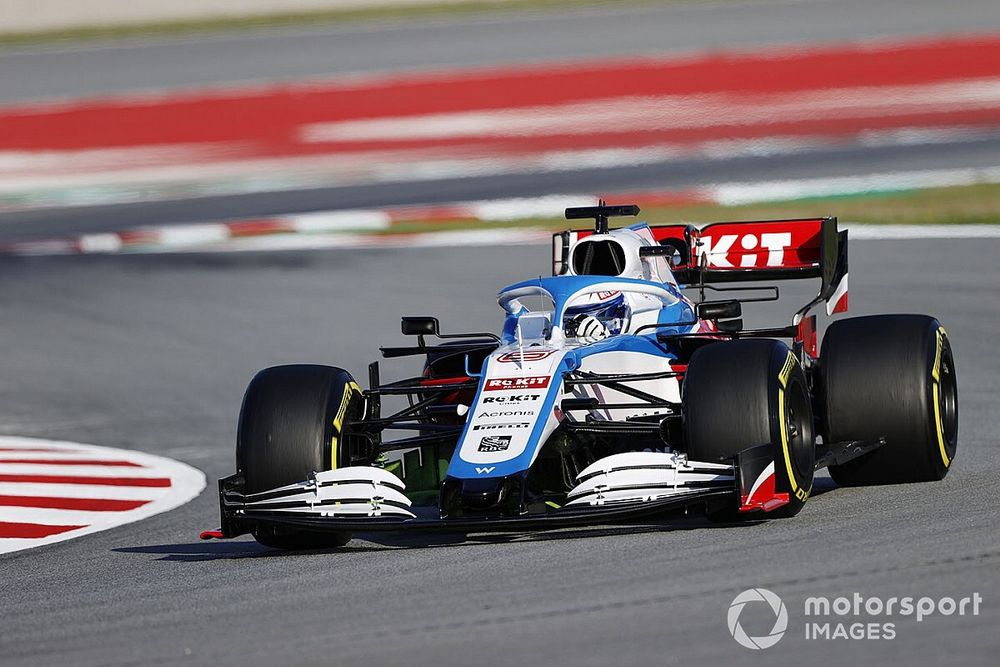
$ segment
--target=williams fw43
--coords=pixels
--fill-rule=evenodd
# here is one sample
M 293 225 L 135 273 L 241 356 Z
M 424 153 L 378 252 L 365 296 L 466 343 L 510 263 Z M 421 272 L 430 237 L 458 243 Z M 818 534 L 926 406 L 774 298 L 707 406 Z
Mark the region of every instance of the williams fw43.
M 703 227 L 637 224 L 610 230 L 608 218 L 637 215 L 638 206 L 597 206 L 567 209 L 567 219 L 595 219 L 595 228 L 554 234 L 553 275 L 505 286 L 497 297 L 504 318 L 499 333 L 444 333 L 434 317 L 403 317 L 402 332 L 416 344 L 381 349 L 383 358 L 417 357 L 423 360 L 422 375 L 384 383 L 378 362 L 370 364 L 367 390 L 341 368 L 317 365 L 276 366 L 259 372 L 246 390 L 239 422 L 235 474 L 219 481 L 222 527 L 203 536 L 229 538 L 250 533 L 261 543 L 280 548 L 326 547 L 347 542 L 353 532 L 431 530 L 466 532 L 521 530 L 633 520 L 655 514 L 702 512 L 721 521 L 794 516 L 809 499 L 816 470 L 826 467 L 840 485 L 863 485 L 939 480 L 947 474 L 956 453 L 958 412 L 955 366 L 947 333 L 935 318 L 923 315 L 880 315 L 834 320 L 818 349 L 815 308 L 832 315 L 848 310 L 847 235 L 833 218 L 717 223 Z M 756 282 L 818 279 L 819 295 L 791 315 L 790 323 L 763 329 L 746 329 L 741 320 L 743 304 L 778 299 L 778 287 Z

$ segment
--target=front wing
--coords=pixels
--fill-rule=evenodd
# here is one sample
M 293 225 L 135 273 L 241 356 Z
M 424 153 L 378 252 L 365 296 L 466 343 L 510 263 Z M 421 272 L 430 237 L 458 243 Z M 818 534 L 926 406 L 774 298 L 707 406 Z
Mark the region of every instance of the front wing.
M 602 459 L 581 473 L 581 481 L 565 506 L 518 516 L 467 516 L 443 518 L 419 514 L 424 509 L 437 513 L 435 508 L 412 508 L 399 479 L 379 468 L 359 466 L 317 473 L 304 482 L 257 494 L 244 494 L 239 474 L 219 480 L 222 528 L 201 534 L 203 538 L 229 538 L 252 532 L 262 524 L 318 532 L 357 532 L 412 531 L 469 533 L 529 531 L 628 522 L 710 505 L 738 507 L 743 511 L 769 511 L 787 503 L 787 494 L 775 493 L 762 504 L 755 496 L 762 476 L 767 474 L 770 446 L 760 446 L 743 451 L 730 463 L 693 463 L 676 454 L 645 452 L 616 455 Z

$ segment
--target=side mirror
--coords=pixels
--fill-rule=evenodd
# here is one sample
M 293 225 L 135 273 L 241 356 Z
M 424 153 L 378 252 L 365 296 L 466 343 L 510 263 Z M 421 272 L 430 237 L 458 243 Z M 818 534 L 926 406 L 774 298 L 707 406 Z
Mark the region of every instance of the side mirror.
M 420 336 L 427 335 L 432 335 L 437 336 L 439 332 L 439 323 L 437 318 L 433 317 L 402 317 L 401 330 L 403 335 L 416 335 Z
M 659 245 L 640 247 L 639 254 L 641 258 L 660 256 L 665 258 L 670 266 L 671 270 L 676 271 L 688 268 L 690 261 L 690 248 L 684 243 L 678 239 L 669 238 L 661 241 Z
M 723 301 L 709 301 L 696 304 L 696 313 L 698 317 L 703 320 L 714 320 L 738 318 L 742 316 L 742 307 L 740 302 L 735 300 L 727 300 Z

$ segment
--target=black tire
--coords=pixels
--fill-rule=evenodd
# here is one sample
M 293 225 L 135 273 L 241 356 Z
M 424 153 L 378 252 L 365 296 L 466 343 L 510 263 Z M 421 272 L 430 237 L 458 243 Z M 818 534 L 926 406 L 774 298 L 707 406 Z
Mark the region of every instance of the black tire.
M 683 410 L 688 455 L 691 460 L 713 462 L 729 459 L 744 449 L 770 443 L 773 448 L 776 491 L 789 493 L 790 503 L 765 515 L 769 517 L 793 516 L 799 512 L 811 493 L 815 466 L 815 442 L 812 406 L 805 375 L 798 361 L 785 344 L 775 340 L 742 340 L 714 343 L 701 348 L 692 355 L 684 382 Z M 710 518 L 725 520 L 761 518 L 759 513 L 739 514 L 735 506 L 709 514 Z
M 245 493 L 256 493 L 305 480 L 310 473 L 328 470 L 348 464 L 341 438 L 343 423 L 361 413 L 363 401 L 360 389 L 349 374 L 342 369 L 315 365 L 288 365 L 269 368 L 259 372 L 248 385 L 240 414 L 237 445 L 237 470 L 243 474 Z M 352 536 L 348 533 L 320 533 L 261 526 L 252 533 L 258 541 L 270 547 L 289 549 L 322 548 L 344 545 Z
M 826 406 L 824 438 L 829 442 L 885 439 L 885 444 L 875 451 L 841 465 L 829 466 L 830 475 L 838 484 L 848 486 L 899 483 L 939 480 L 947 474 L 956 453 L 958 429 L 958 397 L 954 361 L 947 335 L 937 319 L 922 315 L 880 315 L 840 320 L 831 324 L 824 337 L 820 358 L 822 383 Z

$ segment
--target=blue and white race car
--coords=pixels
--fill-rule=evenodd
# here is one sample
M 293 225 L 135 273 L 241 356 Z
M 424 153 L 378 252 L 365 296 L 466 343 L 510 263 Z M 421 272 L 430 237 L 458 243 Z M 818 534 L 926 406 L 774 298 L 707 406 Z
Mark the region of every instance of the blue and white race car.
M 818 354 L 815 307 L 825 305 L 828 316 L 847 310 L 847 235 L 833 218 L 659 226 L 640 224 L 610 230 L 609 217 L 638 214 L 638 207 L 604 205 L 566 210 L 569 219 L 593 218 L 595 228 L 555 233 L 553 276 L 512 284 L 498 292 L 504 319 L 501 333 L 443 333 L 434 317 L 403 317 L 402 334 L 415 337 L 415 345 L 381 349 L 384 357 L 422 356 L 422 375 L 383 384 L 378 362 L 371 364 L 367 390 L 342 369 L 315 365 L 278 366 L 260 371 L 249 385 L 242 406 L 237 444 L 237 473 L 219 481 L 222 527 L 202 537 L 228 538 L 250 533 L 263 544 L 281 548 L 324 547 L 346 543 L 352 533 L 387 530 L 506 531 L 626 521 L 654 514 L 698 511 L 723 522 L 797 515 L 810 496 L 815 471 L 826 466 L 838 484 L 853 485 L 937 480 L 948 472 L 956 452 L 958 413 L 955 365 L 947 334 L 936 318 L 920 315 L 882 315 L 837 320 L 828 327 Z M 778 299 L 778 289 L 755 281 L 820 278 L 819 295 L 796 312 L 787 326 L 747 330 L 741 321 L 742 303 Z

